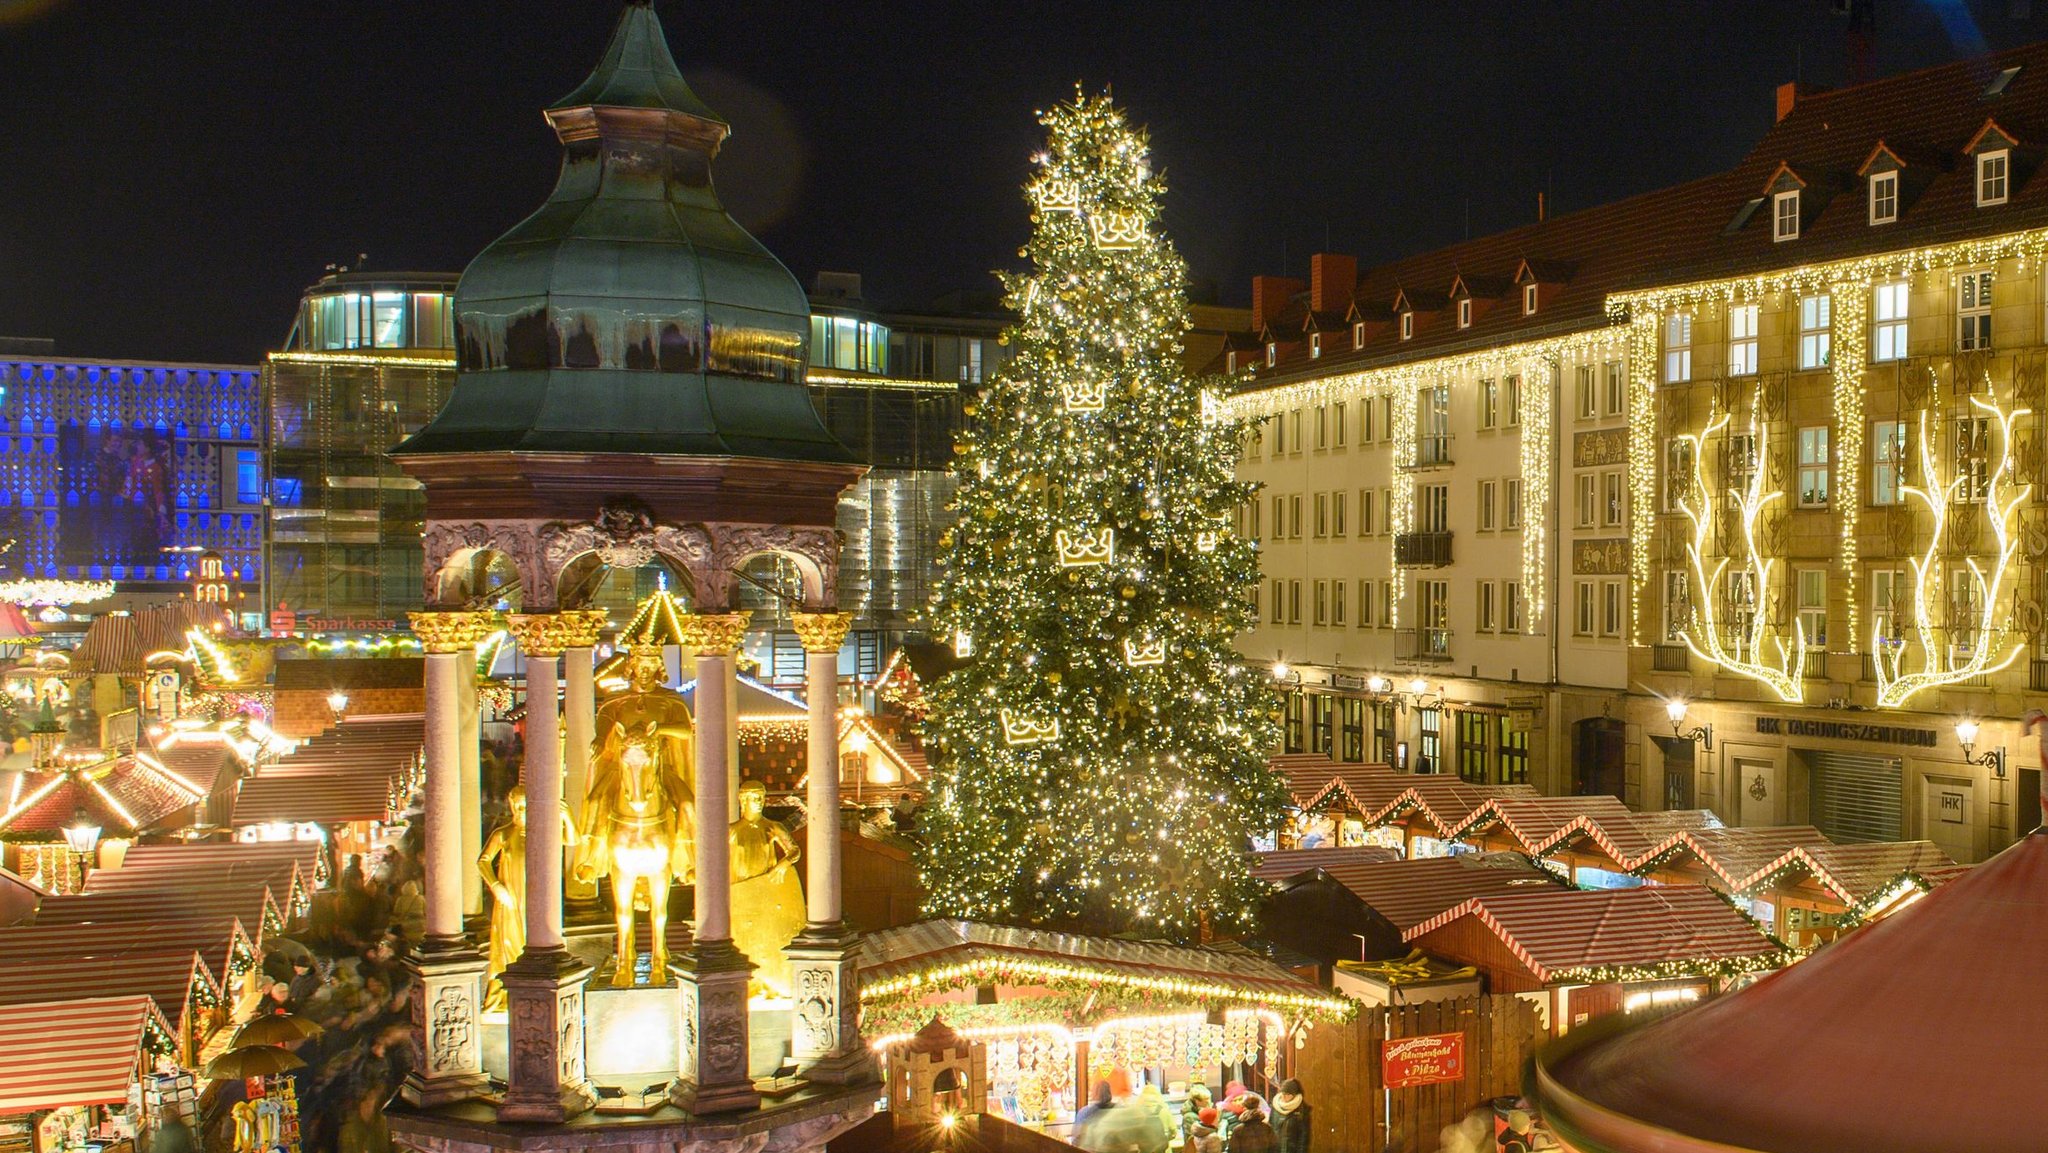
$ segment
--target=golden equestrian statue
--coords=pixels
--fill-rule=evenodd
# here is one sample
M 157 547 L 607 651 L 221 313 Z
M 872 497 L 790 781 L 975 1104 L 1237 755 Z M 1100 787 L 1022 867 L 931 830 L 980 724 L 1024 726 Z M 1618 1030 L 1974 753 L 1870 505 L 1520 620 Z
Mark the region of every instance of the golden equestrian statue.
M 790 965 L 782 951 L 803 931 L 806 919 L 805 898 L 794 868 L 801 852 L 786 826 L 764 817 L 765 789 L 761 782 L 749 780 L 739 788 L 740 818 L 730 826 L 730 841 L 732 938 L 734 944 L 756 967 L 753 977 L 754 992 L 784 999 L 790 995 Z
M 614 987 L 634 985 L 635 910 L 649 911 L 652 931 L 652 983 L 665 984 L 668 956 L 666 933 L 671 885 L 693 878 L 694 851 L 692 724 L 687 704 L 662 684 L 665 671 L 658 647 L 633 651 L 628 665 L 631 689 L 608 700 L 597 712 L 591 783 L 585 803 L 582 837 L 573 875 L 586 883 L 610 877 L 617 935 Z

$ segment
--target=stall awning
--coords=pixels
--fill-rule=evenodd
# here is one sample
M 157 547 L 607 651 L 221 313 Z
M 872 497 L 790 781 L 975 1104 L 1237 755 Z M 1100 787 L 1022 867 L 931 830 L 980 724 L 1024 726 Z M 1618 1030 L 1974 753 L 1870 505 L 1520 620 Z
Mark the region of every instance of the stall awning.
M 135 1078 L 142 1049 L 152 1027 L 167 1037 L 170 1031 L 146 995 L 131 995 L 0 1007 L 0 1115 L 13 1115 L 53 1108 L 124 1103 Z

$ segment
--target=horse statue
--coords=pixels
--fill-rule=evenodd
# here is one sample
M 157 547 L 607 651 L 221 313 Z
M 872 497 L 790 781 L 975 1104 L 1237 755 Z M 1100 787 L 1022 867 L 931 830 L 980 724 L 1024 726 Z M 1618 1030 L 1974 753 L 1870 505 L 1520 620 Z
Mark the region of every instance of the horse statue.
M 574 874 L 586 883 L 610 878 L 617 935 L 614 987 L 634 986 L 635 912 L 644 908 L 650 915 L 652 934 L 652 982 L 664 984 L 669 957 L 666 940 L 670 887 L 675 881 L 692 879 L 694 855 L 694 798 L 679 765 L 671 763 L 674 744 L 687 748 L 688 731 L 648 720 L 635 726 L 614 722 L 600 737 L 584 811 L 584 822 Z

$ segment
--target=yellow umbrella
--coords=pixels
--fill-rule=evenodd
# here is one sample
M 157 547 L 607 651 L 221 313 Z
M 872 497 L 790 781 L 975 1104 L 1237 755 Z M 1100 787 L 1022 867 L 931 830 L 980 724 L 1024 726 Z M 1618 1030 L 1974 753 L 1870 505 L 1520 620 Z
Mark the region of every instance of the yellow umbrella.
M 324 1030 L 319 1024 L 297 1014 L 268 1014 L 254 1018 L 239 1028 L 231 1041 L 231 1047 L 236 1048 L 251 1045 L 283 1045 L 316 1035 Z
M 293 1053 L 274 1045 L 256 1044 L 232 1049 L 217 1056 L 206 1066 L 205 1075 L 209 1078 L 223 1080 L 237 1080 L 255 1076 L 268 1076 L 304 1067 L 305 1062 Z

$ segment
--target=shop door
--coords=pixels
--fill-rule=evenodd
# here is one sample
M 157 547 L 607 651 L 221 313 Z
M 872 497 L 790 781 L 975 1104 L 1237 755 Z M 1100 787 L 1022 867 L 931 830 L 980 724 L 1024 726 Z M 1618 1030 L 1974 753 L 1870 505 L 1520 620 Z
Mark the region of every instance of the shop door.
M 1923 802 L 1921 812 L 1921 837 L 1934 843 L 1956 861 L 1967 863 L 1976 861 L 1980 855 L 1976 842 L 1977 815 L 1975 807 L 1974 782 L 1959 778 L 1929 777 L 1923 783 Z
M 1903 834 L 1902 803 L 1902 762 L 1897 758 L 1818 750 L 1799 750 L 1795 753 L 1805 764 L 1810 775 L 1810 823 L 1836 842 L 1876 842 L 1900 840 Z
M 1609 795 L 1625 800 L 1625 767 L 1626 745 L 1625 727 L 1622 721 L 1606 718 L 1589 718 L 1578 723 L 1575 746 L 1575 793 L 1582 796 Z
M 1781 785 L 1776 767 L 1768 760 L 1736 758 L 1731 786 L 1736 790 L 1735 802 L 1739 825 L 1746 827 L 1768 826 L 1782 823 L 1778 817 Z

